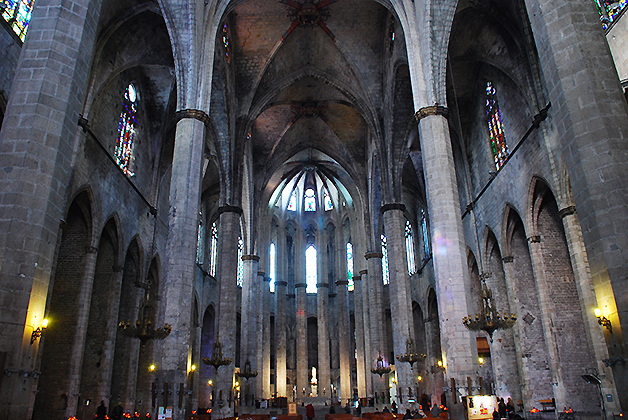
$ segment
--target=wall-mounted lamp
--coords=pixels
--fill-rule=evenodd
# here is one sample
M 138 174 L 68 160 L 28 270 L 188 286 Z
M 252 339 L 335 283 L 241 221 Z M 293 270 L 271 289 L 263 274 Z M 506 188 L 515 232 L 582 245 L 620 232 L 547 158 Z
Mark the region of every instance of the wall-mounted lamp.
M 149 369 L 150 372 L 154 372 L 156 368 L 155 364 L 151 364 L 148 369 Z
M 481 357 L 479 357 L 478 360 L 479 365 L 482 366 L 483 366 L 484 362 L 484 359 Z
M 48 324 L 48 319 L 44 318 L 42 322 L 41 326 L 36 329 L 32 332 L 30 343 L 31 345 L 42 335 L 43 331 L 47 328 Z
M 606 328 L 612 333 L 612 325 L 610 320 L 605 317 L 601 315 L 601 311 L 599 308 L 595 308 L 594 311 L 596 318 L 597 316 L 598 322 L 599 324 Z

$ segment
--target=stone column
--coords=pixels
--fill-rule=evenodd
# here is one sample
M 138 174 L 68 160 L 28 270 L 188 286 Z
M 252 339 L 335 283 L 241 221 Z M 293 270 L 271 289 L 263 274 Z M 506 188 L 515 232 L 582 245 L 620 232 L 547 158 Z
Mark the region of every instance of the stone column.
M 364 361 L 365 383 L 365 394 L 361 396 L 369 398 L 373 396 L 373 377 L 370 370 L 372 362 L 371 360 L 373 353 L 371 349 L 371 331 L 370 310 L 371 302 L 369 298 L 369 283 L 368 270 L 360 270 L 361 288 L 362 292 L 360 296 L 356 294 L 356 303 L 359 299 L 362 305 L 364 340 Z
M 286 290 L 287 282 L 283 281 L 275 281 L 276 312 L 275 317 L 275 321 L 276 331 L 275 329 L 277 347 L 276 348 L 276 374 L 275 379 L 277 394 L 277 396 L 286 397 L 286 312 L 285 308 L 286 304 Z
M 453 378 L 457 384 L 464 384 L 468 377 L 475 377 L 479 366 L 474 354 L 476 343 L 475 337 L 462 325 L 462 318 L 471 313 L 469 278 L 466 261 L 466 249 L 460 211 L 460 206 L 454 162 L 447 118 L 449 112 L 447 108 L 437 105 L 420 109 L 416 114 L 418 122 L 426 184 L 427 200 L 430 219 L 433 249 L 434 271 L 440 318 L 441 341 L 445 367 L 446 384 L 450 384 Z M 463 409 L 461 404 L 448 398 L 452 418 L 463 418 Z
M 300 282 L 295 284 L 296 292 L 296 305 L 297 309 L 296 318 L 296 330 L 297 352 L 296 356 L 297 362 L 297 398 L 303 397 L 303 392 L 305 389 L 305 396 L 309 395 L 310 386 L 309 382 L 307 340 L 306 296 L 306 291 L 307 283 Z
M 370 358 L 367 362 L 367 367 L 368 371 L 375 366 L 377 360 L 380 356 L 388 363 L 388 347 L 384 335 L 384 316 L 382 304 L 383 294 L 382 262 L 383 254 L 380 252 L 367 252 L 364 257 L 367 261 L 368 273 L 368 287 L 370 323 L 370 337 L 371 341 L 370 345 L 371 351 Z M 384 393 L 388 393 L 388 377 L 372 374 L 373 396 L 379 398 Z
M 331 393 L 330 355 L 329 338 L 328 301 L 328 283 L 318 283 L 317 300 L 317 319 L 318 341 L 318 395 L 328 397 Z
M 78 115 L 82 111 L 97 25 L 101 7 L 101 0 L 51 0 L 42 7 L 35 7 L 15 75 L 0 134 L 0 142 L 3 146 L 0 162 L 4 172 L 0 175 L 0 193 L 3 215 L 0 226 L 0 300 L 4 303 L 0 313 L 0 330 L 2 334 L 2 351 L 6 353 L 6 368 L 27 371 L 37 370 L 38 355 L 32 351 L 39 348 L 30 345 L 31 333 L 40 325 L 45 313 L 50 279 L 59 231 L 59 222 L 62 218 L 71 168 L 71 160 L 76 138 Z M 33 407 L 33 392 L 37 387 L 37 380 L 31 377 L 25 382 L 15 374 L 0 381 L 0 416 L 1 420 L 30 417 Z
M 567 171 L 575 205 L 579 212 L 583 238 L 586 245 L 591 275 L 596 291 L 600 289 L 613 290 L 615 296 L 628 296 L 628 283 L 625 279 L 628 265 L 628 255 L 620 250 L 628 249 L 628 229 L 619 229 L 628 218 L 628 161 L 625 157 L 628 152 L 628 110 L 604 33 L 600 28 L 599 16 L 588 0 L 525 0 L 535 41 L 538 48 L 539 60 L 545 74 L 552 74 L 544 79 L 552 106 L 549 114 L 556 127 L 554 134 L 559 142 L 557 152 Z M 621 324 L 628 323 L 628 300 L 620 297 L 617 301 L 618 319 L 613 328 L 619 330 Z M 628 381 L 622 381 L 617 393 L 628 396 Z
M 269 287 L 270 277 L 266 276 L 263 271 L 258 271 L 258 284 L 260 287 L 257 298 L 259 304 L 257 307 L 258 318 L 257 327 L 257 333 L 262 342 L 258 344 L 257 362 L 258 370 L 256 394 L 262 398 L 266 399 L 270 398 L 270 339 L 270 291 Z
M 66 415 L 71 416 L 77 415 L 77 411 L 81 373 L 89 315 L 97 254 L 98 248 L 91 246 L 86 248 L 86 257 L 85 272 L 81 281 L 81 290 L 79 296 L 79 300 L 76 304 L 78 314 L 71 359 L 68 369 L 68 402 Z
M 348 280 L 336 280 L 337 294 L 338 320 L 339 340 L 340 366 L 340 388 L 339 397 L 342 405 L 344 406 L 348 399 L 352 397 L 351 378 L 351 354 L 349 320 L 347 288 Z
M 239 292 L 237 284 L 238 248 L 238 238 L 240 234 L 240 219 L 242 211 L 239 207 L 229 206 L 224 206 L 218 209 L 220 214 L 219 235 L 220 241 L 219 263 L 220 271 L 218 278 L 220 297 L 216 327 L 217 331 L 217 339 L 223 347 L 223 357 L 235 360 L 236 340 L 236 318 L 237 296 Z M 230 364 L 219 368 L 216 373 L 216 380 L 214 381 L 215 403 L 211 418 L 223 418 L 233 416 L 234 410 L 233 402 L 234 362 Z
M 602 395 L 610 394 L 613 398 L 612 402 L 606 402 L 606 408 L 609 413 L 621 411 L 612 369 L 604 364 L 604 360 L 609 358 L 609 350 L 605 343 L 603 328 L 599 325 L 593 309 L 598 306 L 599 301 L 604 302 L 599 307 L 608 310 L 607 314 L 615 312 L 614 299 L 609 299 L 605 302 L 603 293 L 598 294 L 598 299 L 596 299 L 596 293 L 594 289 L 590 271 L 580 223 L 574 206 L 559 210 L 559 215 L 562 219 L 570 255 L 571 264 L 580 298 L 581 309 L 585 319 L 584 327 L 589 337 L 596 365 L 602 384 Z
M 389 266 L 389 284 L 393 337 L 393 350 L 396 357 L 406 353 L 406 341 L 414 335 L 414 326 L 411 306 L 405 242 L 405 223 L 406 219 L 404 215 L 405 208 L 404 204 L 388 204 L 381 207 L 387 240 L 387 247 Z M 410 365 L 406 363 L 395 361 L 398 384 L 398 402 L 399 408 L 405 410 L 407 402 L 408 387 L 416 388 L 416 377 L 412 372 Z
M 240 372 L 244 371 L 246 362 L 250 362 L 250 367 L 251 371 L 257 371 L 257 356 L 260 352 L 258 346 L 260 336 L 257 335 L 257 321 L 258 323 L 257 302 L 258 295 L 257 288 L 257 282 L 259 263 L 259 256 L 255 255 L 242 255 L 243 267 L 243 279 L 241 305 L 241 320 L 240 361 Z M 241 378 L 241 396 L 246 406 L 251 397 L 256 398 L 256 393 L 255 378 Z
M 353 295 L 354 299 L 355 321 L 355 332 L 357 356 L 356 365 L 357 380 L 358 396 L 360 398 L 366 396 L 365 359 L 365 345 L 364 334 L 365 336 L 363 309 L 361 275 L 354 275 L 353 277 L 354 283 L 354 290 Z

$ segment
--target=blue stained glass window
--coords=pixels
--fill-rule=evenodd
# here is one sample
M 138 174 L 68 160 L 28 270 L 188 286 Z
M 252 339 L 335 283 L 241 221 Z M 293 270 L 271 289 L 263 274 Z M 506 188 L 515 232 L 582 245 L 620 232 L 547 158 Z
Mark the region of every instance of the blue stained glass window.
M 272 243 L 271 242 L 269 251 L 269 255 L 270 275 L 269 273 L 270 279 L 270 291 L 271 293 L 275 291 L 275 287 L 276 265 L 276 247 L 274 243 Z
M 238 239 L 238 254 L 237 275 L 237 285 L 238 287 L 242 287 L 243 283 L 243 263 L 242 259 L 244 247 L 242 238 L 240 236 Z
M 12 29 L 22 41 L 24 41 L 28 28 L 31 17 L 34 0 L 0 0 L 0 4 L 4 6 L 4 10 L 2 16 L 6 22 L 10 25 Z
M 127 176 L 135 176 L 132 167 L 133 157 L 134 137 L 136 132 L 136 128 L 138 124 L 136 120 L 138 94 L 134 84 L 129 84 L 125 92 L 123 103 L 124 108 L 120 115 L 118 135 L 115 151 L 115 158 L 118 165 Z
M 204 242 L 204 229 L 202 217 L 203 217 L 202 213 L 199 213 L 200 220 L 199 221 L 197 235 L 197 247 L 196 264 L 203 264 Z
M 296 211 L 297 209 L 297 190 L 295 189 L 292 193 L 290 197 L 290 199 L 287 208 L 288 211 Z
M 210 261 L 209 274 L 215 278 L 216 273 L 217 261 L 217 250 L 218 246 L 217 242 L 218 238 L 218 231 L 216 222 L 214 222 L 211 227 L 210 250 Z
M 304 211 L 309 211 L 313 212 L 316 211 L 316 198 L 314 190 L 310 188 L 309 188 L 305 190 L 304 205 Z
M 326 189 L 324 192 L 323 198 L 324 196 L 324 209 L 325 211 L 329 211 L 333 209 L 333 203 L 330 196 L 328 191 Z
M 410 222 L 406 220 L 405 233 L 406 251 L 407 255 L 408 271 L 410 275 L 416 274 L 416 268 L 414 248 L 414 240 L 412 228 Z
M 489 80 L 486 87 L 486 93 L 487 97 L 486 102 L 486 113 L 488 121 L 488 126 L 495 166 L 498 171 L 506 161 L 508 157 L 509 153 L 505 138 L 501 114 L 496 95 L 496 91 Z
M 430 252 L 429 233 L 427 221 L 427 216 L 424 210 L 422 208 L 421 213 L 421 225 L 423 244 L 424 258 L 426 259 L 430 256 Z
M 382 259 L 382 264 L 383 284 L 388 286 L 389 282 L 389 267 L 388 262 L 387 243 L 387 239 L 386 237 L 383 233 L 381 236 L 381 247 L 383 256 Z
M 317 293 L 317 253 L 316 248 L 311 244 L 306 250 L 305 254 L 306 258 L 306 293 Z
M 349 241 L 346 246 L 347 269 L 348 281 L 348 289 L 349 291 L 353 291 L 355 286 L 354 284 L 353 275 L 354 266 L 353 261 L 353 249 L 352 245 Z

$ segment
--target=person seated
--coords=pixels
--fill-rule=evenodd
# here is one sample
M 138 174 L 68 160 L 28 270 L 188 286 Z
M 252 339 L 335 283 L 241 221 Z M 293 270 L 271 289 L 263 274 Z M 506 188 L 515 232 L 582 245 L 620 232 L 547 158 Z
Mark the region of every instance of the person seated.
M 406 409 L 406 411 L 403 417 L 403 420 L 411 419 L 412 418 L 412 414 L 410 410 L 411 409 Z
M 390 411 L 387 406 L 384 406 L 384 408 L 382 412 L 386 413 L 390 413 Z

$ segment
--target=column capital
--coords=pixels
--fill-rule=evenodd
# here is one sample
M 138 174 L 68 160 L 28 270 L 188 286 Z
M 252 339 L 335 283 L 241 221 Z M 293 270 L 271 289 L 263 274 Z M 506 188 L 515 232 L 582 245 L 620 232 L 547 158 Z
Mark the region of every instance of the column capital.
M 305 288 L 307 287 L 307 283 L 296 283 L 295 286 L 295 288 Z
M 259 262 L 260 258 L 259 256 L 255 255 L 244 255 L 241 257 L 242 261 L 252 261 Z
M 541 237 L 539 235 L 535 235 L 535 236 L 528 237 L 527 239 L 529 243 L 540 243 L 541 241 Z
M 358 281 L 361 281 L 361 275 L 355 275 L 353 276 L 353 280 L 354 282 Z
M 348 281 L 346 280 L 338 280 L 335 282 L 336 286 L 341 286 L 348 285 Z
M 506 256 L 502 258 L 502 262 L 505 263 L 512 263 L 514 261 L 514 257 L 512 255 L 510 256 Z
M 275 284 L 276 287 L 283 286 L 287 286 L 287 282 L 283 281 L 276 281 Z
M 383 253 L 379 252 L 366 252 L 364 256 L 366 260 L 373 259 L 371 258 L 376 258 L 380 259 L 383 258 Z
M 289 294 L 286 294 L 286 298 L 289 299 L 295 299 L 296 297 L 297 296 L 293 293 Z
M 237 206 L 225 205 L 220 207 L 219 207 L 217 211 L 217 215 L 220 215 L 224 213 L 236 213 L 241 216 L 243 213 L 243 209 Z
M 366 270 L 362 270 L 358 273 L 362 276 L 365 275 L 368 275 L 368 270 L 364 269 Z
M 266 277 L 266 273 L 263 271 L 258 271 L 257 274 L 259 276 Z
M 195 119 L 202 122 L 208 129 L 210 124 L 211 119 L 208 114 L 201 110 L 195 109 L 184 109 L 182 110 L 176 111 L 174 116 L 175 124 L 184 119 Z
M 563 219 L 568 216 L 576 213 L 576 209 L 575 206 L 571 205 L 573 206 L 569 206 L 560 210 L 559 209 L 558 216 L 562 219 Z
M 406 210 L 406 206 L 404 204 L 398 203 L 389 203 L 389 204 L 382 205 L 380 209 L 380 213 L 383 214 L 388 211 L 393 210 L 398 210 L 403 212 Z
M 329 284 L 327 283 L 317 283 L 317 287 L 320 288 L 322 287 L 327 288 L 329 287 Z
M 329 293 L 328 296 L 330 298 L 335 298 L 337 295 L 337 293 Z
M 450 112 L 447 107 L 436 104 L 435 105 L 421 108 L 415 113 L 415 118 L 418 124 L 419 121 L 429 116 L 438 115 L 445 117 L 447 119 L 449 118 Z

